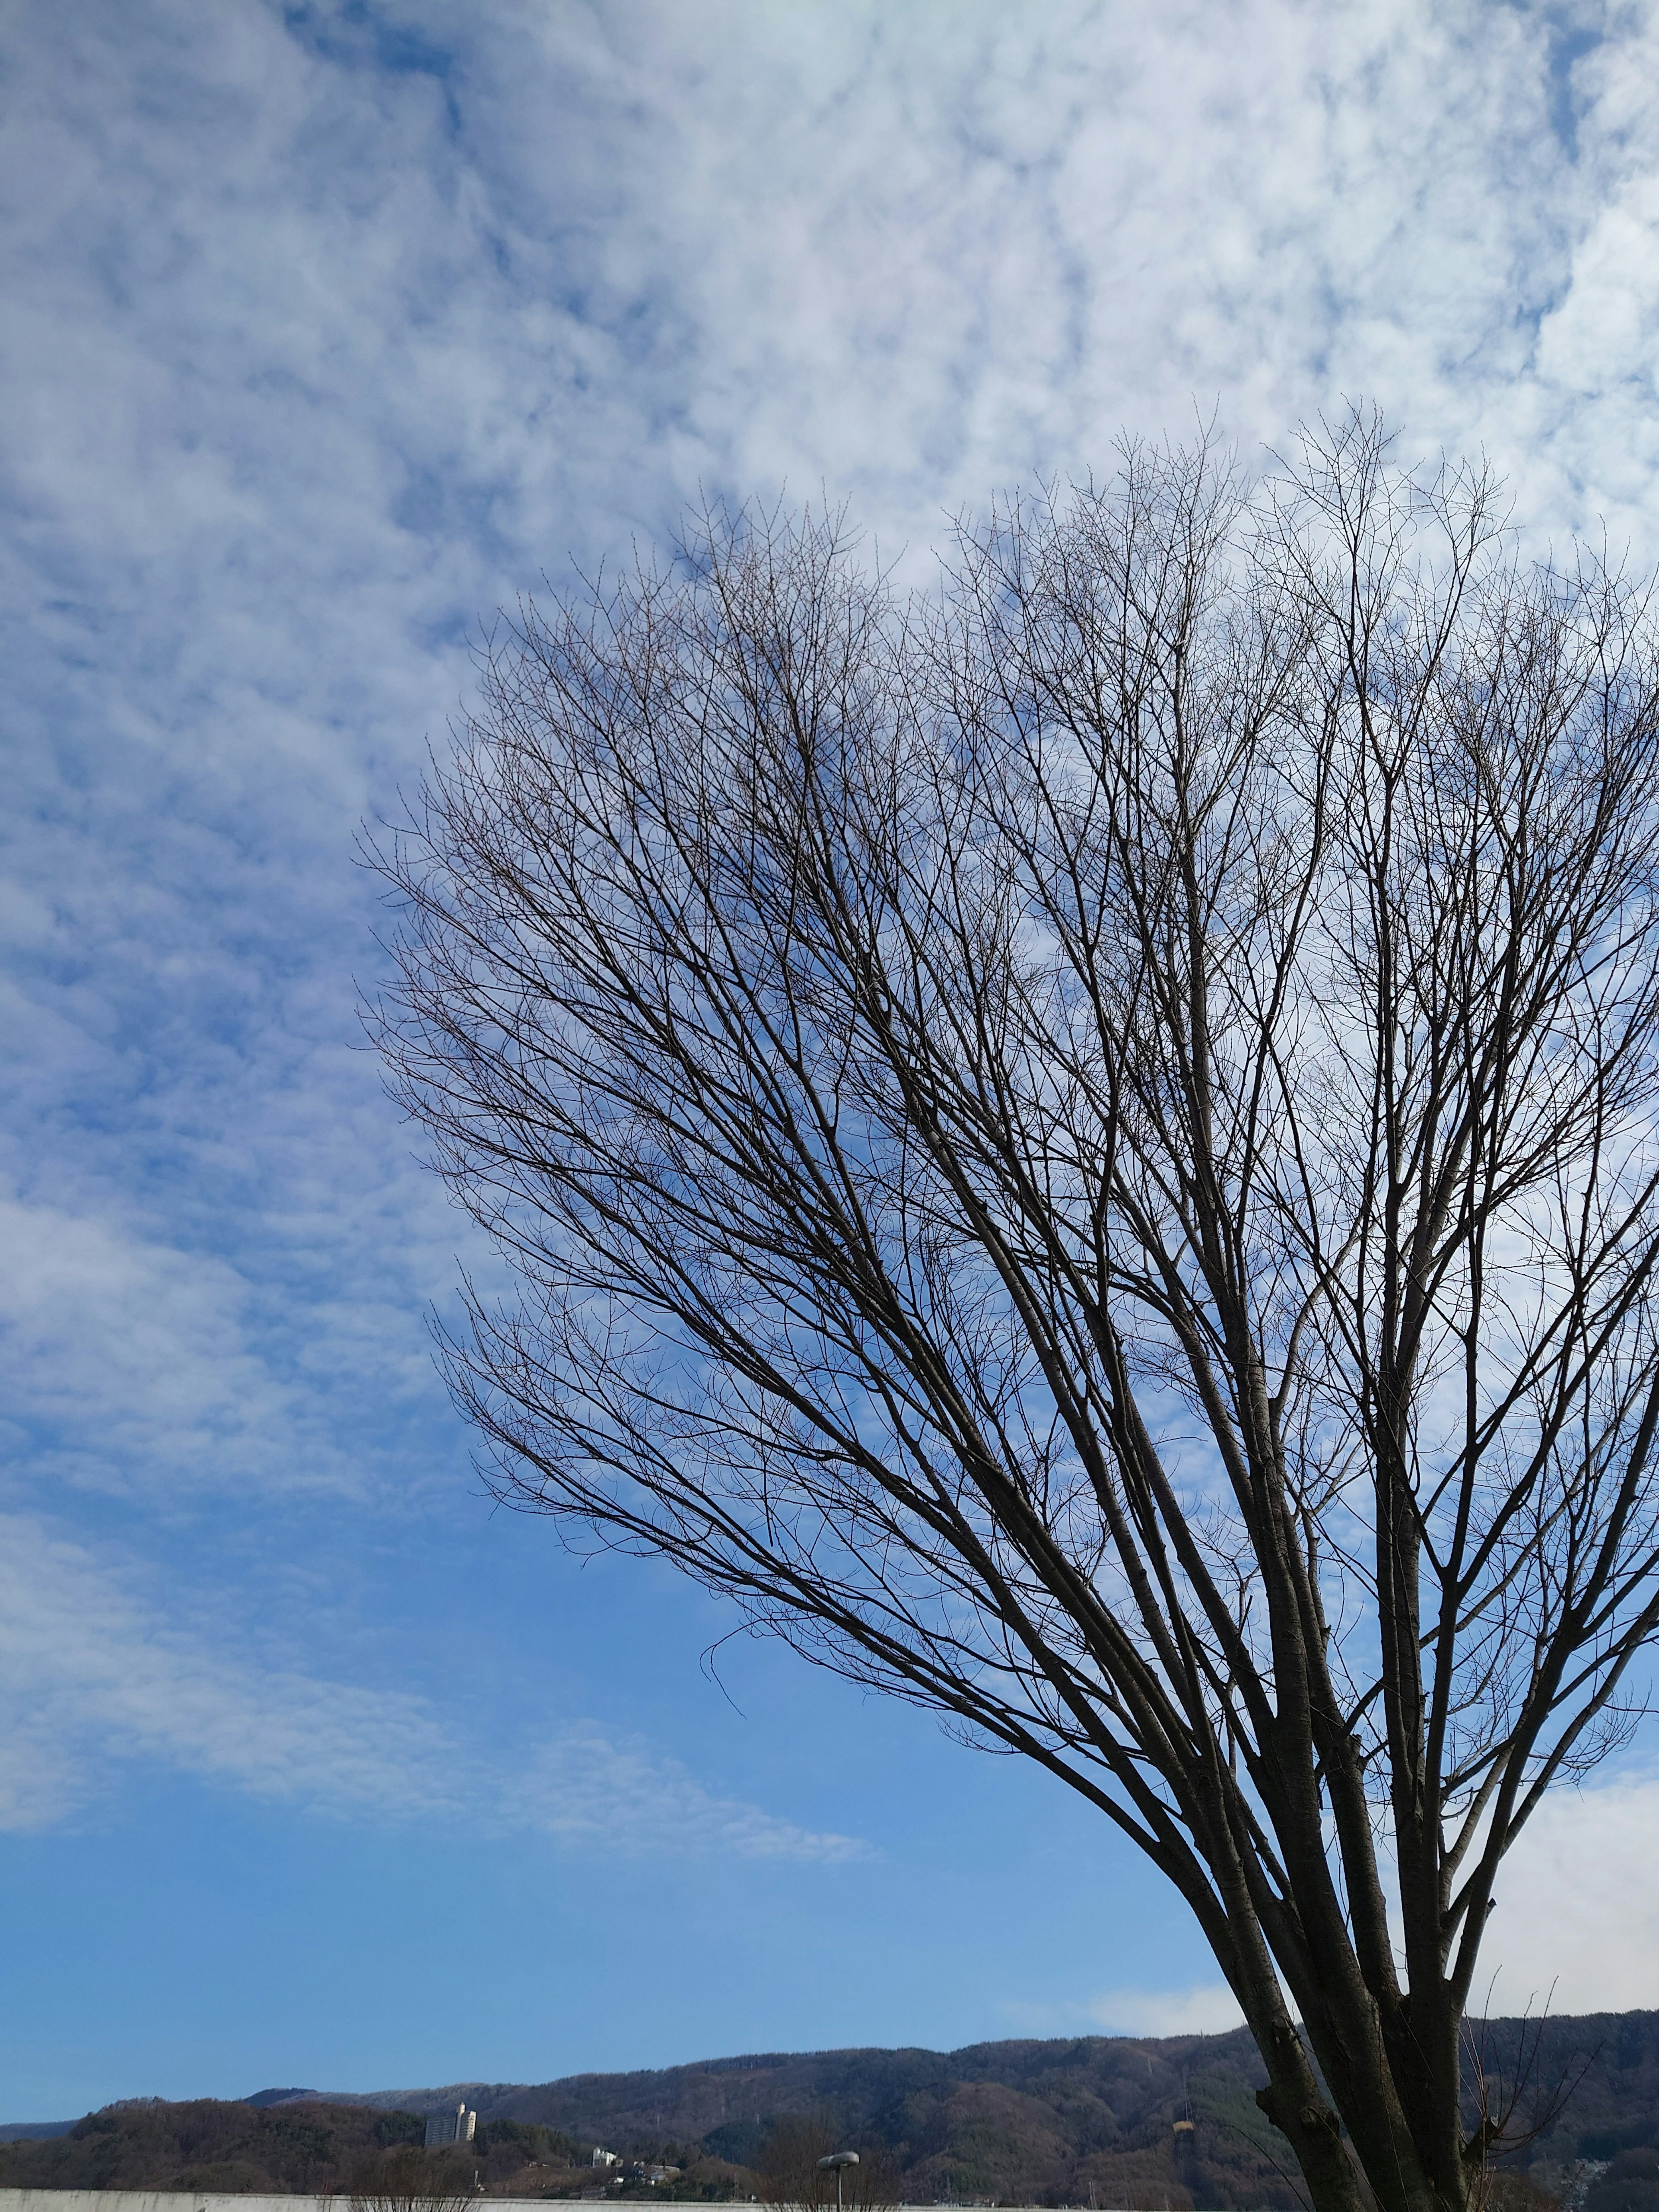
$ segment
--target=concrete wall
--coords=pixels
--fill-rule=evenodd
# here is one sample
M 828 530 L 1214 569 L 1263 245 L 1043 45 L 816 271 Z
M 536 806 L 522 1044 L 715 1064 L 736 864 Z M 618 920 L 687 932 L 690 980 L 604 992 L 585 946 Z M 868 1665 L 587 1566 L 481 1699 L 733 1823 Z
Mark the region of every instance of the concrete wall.
M 145 2191 L 102 2191 L 38 2189 L 0 2189 L 0 2212 L 348 2212 L 349 2198 L 343 2194 L 337 2197 Z M 544 2199 L 526 2200 L 491 2197 L 479 2199 L 480 2212 L 566 2212 L 565 2206 L 553 2207 Z M 899 2207 L 896 2212 L 934 2212 L 933 2208 Z M 639 2212 L 638 2200 L 634 2200 L 625 2212 Z M 571 2204 L 568 2212 L 582 2212 L 578 2204 Z M 675 2207 L 673 2212 L 690 2212 L 690 2208 Z M 1037 2212 L 1037 2208 L 1024 2208 L 1024 2212 Z
M 273 2195 L 146 2191 L 106 2191 L 0 2188 L 0 2212 L 348 2212 L 349 2198 L 343 2193 L 337 2196 Z M 579 2202 L 554 2207 L 545 2199 L 479 2198 L 480 2212 L 586 2212 Z M 895 2212 L 934 2212 L 934 2208 L 900 2206 Z M 633 2200 L 618 2212 L 640 2212 L 639 2200 Z M 1040 2212 L 1040 2208 L 1012 2208 L 1012 2212 Z M 692 2212 L 692 2207 L 675 2206 L 672 2212 Z M 745 2208 L 732 2207 L 729 2212 L 745 2212 Z
M 343 2192 L 337 2196 L 65 2189 L 0 2189 L 0 2212 L 349 2212 L 349 2197 Z M 489 2212 L 555 2212 L 544 2199 L 480 2198 Z
M 0 2212 L 349 2212 L 349 2198 L 344 2192 L 337 2196 L 64 2189 L 0 2189 Z M 553 2212 L 545 2201 L 493 2198 L 479 2200 L 492 2212 Z
M 348 2199 L 312 2196 L 145 2191 L 27 2189 L 0 2189 L 0 2212 L 346 2212 Z M 535 2212 L 547 2212 L 547 2208 L 538 2204 Z

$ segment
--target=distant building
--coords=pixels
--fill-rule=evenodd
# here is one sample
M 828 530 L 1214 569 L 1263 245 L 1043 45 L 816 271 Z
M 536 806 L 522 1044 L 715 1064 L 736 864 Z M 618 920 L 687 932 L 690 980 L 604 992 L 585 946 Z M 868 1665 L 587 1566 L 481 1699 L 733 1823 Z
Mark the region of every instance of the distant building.
M 595 2145 L 592 2155 L 592 2165 L 596 2167 L 609 2167 L 619 2165 L 622 2161 L 620 2154 Z
M 426 2148 L 439 2148 L 472 2142 L 474 2139 L 477 2116 L 476 2111 L 467 2107 L 463 2100 L 453 2112 L 445 2112 L 428 2116 L 424 2140 Z

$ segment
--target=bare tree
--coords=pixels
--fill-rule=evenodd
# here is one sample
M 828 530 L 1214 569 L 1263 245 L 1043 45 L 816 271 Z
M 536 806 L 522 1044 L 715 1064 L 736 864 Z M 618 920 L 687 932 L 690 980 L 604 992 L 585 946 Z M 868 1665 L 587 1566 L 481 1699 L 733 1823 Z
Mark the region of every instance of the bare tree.
M 453 2159 L 432 2159 L 418 2146 L 403 2146 L 362 2161 L 350 2176 L 348 2212 L 463 2212 L 473 2203 L 473 2192 Z
M 936 592 L 902 598 L 832 517 L 707 516 L 678 562 L 526 611 L 483 659 L 479 706 L 406 830 L 379 850 L 402 905 L 384 1046 L 442 1174 L 517 1271 L 514 1299 L 477 1297 L 448 1369 L 502 1498 L 560 1516 L 575 1538 L 665 1555 L 817 1662 L 940 1711 L 971 1738 L 1024 1753 L 1094 1803 L 1173 1881 L 1201 1925 L 1263 2054 L 1262 2108 L 1288 2139 L 1320 2211 L 1463 2212 L 1493 2137 L 1459 2125 L 1460 2027 L 1501 1860 L 1547 1788 L 1587 1769 L 1633 1725 L 1632 1668 L 1657 1623 L 1655 1047 L 1659 1013 L 1659 654 L 1643 592 L 1586 556 L 1563 572 L 1523 562 L 1480 471 L 1402 472 L 1374 421 L 1355 416 L 1253 488 L 1216 451 L 1127 448 L 1113 482 L 1015 504 L 960 531 Z
M 850 2146 L 837 2132 L 828 2112 L 813 2111 L 781 2116 L 772 2123 L 755 2168 L 763 2202 L 774 2212 L 827 2212 L 830 2207 L 845 2207 L 845 2212 L 887 2212 L 900 2203 L 901 2185 L 896 2162 L 884 2143 L 859 2141 L 856 2164 L 833 2171 L 825 2161 Z

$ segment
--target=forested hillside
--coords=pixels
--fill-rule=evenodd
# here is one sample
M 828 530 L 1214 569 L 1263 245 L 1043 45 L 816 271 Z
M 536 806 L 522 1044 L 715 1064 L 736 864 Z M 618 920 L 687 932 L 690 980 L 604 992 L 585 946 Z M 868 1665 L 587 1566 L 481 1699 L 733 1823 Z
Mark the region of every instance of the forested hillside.
M 0 2145 L 0 2187 L 149 2189 L 201 2191 L 325 2193 L 386 2190 L 402 2170 L 428 2184 L 470 2195 L 477 2187 L 500 2194 L 541 2194 L 555 2174 L 574 2183 L 582 2148 L 554 2130 L 501 2118 L 480 2129 L 476 2141 L 453 2153 L 423 2152 L 424 2116 L 363 2102 L 319 2100 L 296 2091 L 275 2100 L 129 2100 L 88 2116 L 62 2135 Z
M 638 2075 L 585 2076 L 500 2094 L 497 2104 L 479 2107 L 622 2142 L 657 2136 L 694 2138 L 746 2165 L 760 2155 L 768 2122 L 776 2114 L 821 2109 L 847 2141 L 884 2140 L 897 2155 L 910 2202 L 959 2199 L 1111 2205 L 1291 2206 L 1300 2200 L 1280 2173 L 1289 2157 L 1253 2102 L 1262 2075 L 1248 2035 L 1139 2040 L 1102 2038 L 986 2044 L 951 2052 L 867 2051 L 742 2058 Z M 1195 2124 L 1176 2148 L 1174 2121 L 1188 2117 Z
M 313 2091 L 267 2091 L 248 2102 L 130 2105 L 91 2116 L 57 2139 L 0 2146 L 0 2185 L 348 2190 L 363 2163 L 419 2138 L 422 2115 L 466 2098 L 483 2121 L 465 2173 L 494 2194 L 569 2196 L 599 2185 L 587 2153 L 601 2142 L 635 2163 L 635 2172 L 606 2195 L 704 2199 L 764 2194 L 757 2173 L 772 2124 L 783 2116 L 818 2115 L 837 2141 L 891 2150 L 907 2201 L 1071 2204 L 1189 2212 L 1191 2208 L 1291 2208 L 1301 2201 L 1281 2145 L 1253 2103 L 1262 2072 L 1243 2031 L 1227 2036 L 996 2042 L 943 2053 L 918 2050 L 754 2055 L 626 2075 L 583 2075 L 540 2085 L 458 2083 L 440 2088 L 320 2097 Z M 1472 2069 L 1500 2100 L 1519 2085 L 1521 2111 L 1538 2134 L 1510 2162 L 1512 2207 L 1565 2196 L 1583 2212 L 1659 2212 L 1659 2012 L 1524 2022 L 1500 2021 L 1471 2026 Z M 650 2183 L 652 2166 L 674 2168 Z

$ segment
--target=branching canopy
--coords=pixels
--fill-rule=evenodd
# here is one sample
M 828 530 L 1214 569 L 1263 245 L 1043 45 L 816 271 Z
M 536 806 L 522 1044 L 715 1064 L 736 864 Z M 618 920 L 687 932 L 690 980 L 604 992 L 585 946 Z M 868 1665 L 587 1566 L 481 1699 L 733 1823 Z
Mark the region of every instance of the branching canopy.
M 1648 1289 L 1659 1250 L 1659 651 L 1643 591 L 1601 564 L 1525 565 L 1480 471 L 1401 472 L 1375 422 L 1356 416 L 1253 489 L 1213 449 L 1127 448 L 1111 483 L 1015 502 L 961 528 L 932 594 L 901 596 L 834 515 L 705 515 L 678 560 L 523 612 L 483 660 L 478 708 L 410 825 L 378 852 L 398 894 L 398 974 L 380 1024 L 398 1086 L 453 1189 L 511 1260 L 516 1300 L 477 1300 L 448 1366 L 502 1496 L 619 1545 L 664 1553 L 818 1661 L 942 1711 L 971 1736 L 1035 1758 L 1116 1821 L 1177 1886 L 1198 1917 L 1267 2061 L 1264 2100 L 1322 2204 L 1462 2208 L 1489 2142 L 1459 2135 L 1458 2034 L 1499 1862 L 1543 1791 L 1622 1739 L 1639 1700 L 1632 1667 L 1659 1623 L 1659 1352 Z

